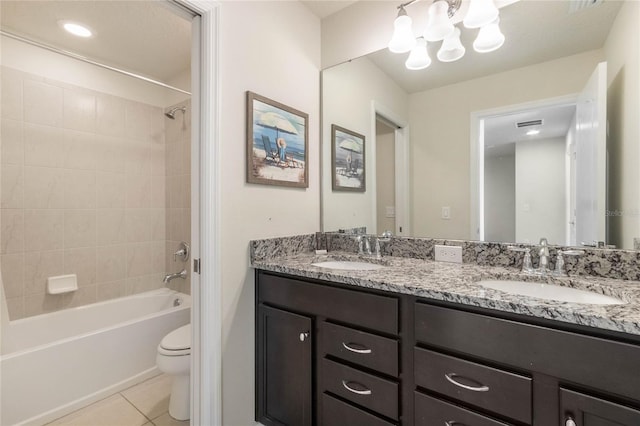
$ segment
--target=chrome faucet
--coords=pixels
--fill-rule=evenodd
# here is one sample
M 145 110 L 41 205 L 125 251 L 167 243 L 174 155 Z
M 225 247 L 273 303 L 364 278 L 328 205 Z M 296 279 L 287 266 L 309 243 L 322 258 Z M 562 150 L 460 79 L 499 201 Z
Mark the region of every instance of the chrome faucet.
M 163 284 L 167 284 L 172 280 L 178 278 L 186 279 L 188 274 L 186 268 L 181 271 L 176 273 L 170 274 L 165 275 L 164 279 L 163 280 Z
M 549 256 L 548 241 L 545 237 L 540 239 L 539 260 L 539 266 L 536 272 L 542 275 L 545 275 L 551 272 L 549 265 Z

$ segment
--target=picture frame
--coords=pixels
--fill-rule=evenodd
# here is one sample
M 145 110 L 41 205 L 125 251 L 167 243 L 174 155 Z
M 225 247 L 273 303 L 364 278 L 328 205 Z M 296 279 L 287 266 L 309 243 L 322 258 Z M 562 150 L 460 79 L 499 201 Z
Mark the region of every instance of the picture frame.
M 365 136 L 332 123 L 331 130 L 331 161 L 332 187 L 333 191 L 366 192 L 366 173 L 365 150 Z
M 246 91 L 247 134 L 246 145 L 246 171 L 248 183 L 303 188 L 308 188 L 308 159 L 309 155 L 308 114 L 281 103 L 252 92 Z

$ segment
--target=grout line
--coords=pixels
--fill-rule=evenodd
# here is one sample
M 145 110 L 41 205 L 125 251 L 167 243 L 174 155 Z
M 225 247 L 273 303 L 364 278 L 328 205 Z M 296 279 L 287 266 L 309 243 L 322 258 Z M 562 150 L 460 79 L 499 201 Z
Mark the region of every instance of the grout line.
M 120 392 L 117 393 L 136 410 L 147 420 L 145 423 L 152 422 L 152 419 L 151 419 L 143 412 L 131 401 L 123 394 L 124 391 Z

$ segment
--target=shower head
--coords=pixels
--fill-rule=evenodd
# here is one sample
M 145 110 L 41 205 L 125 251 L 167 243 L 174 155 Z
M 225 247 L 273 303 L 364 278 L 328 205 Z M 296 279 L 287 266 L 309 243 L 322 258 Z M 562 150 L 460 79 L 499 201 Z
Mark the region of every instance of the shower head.
M 182 111 L 184 114 L 186 111 L 186 107 L 184 106 L 180 106 L 182 107 L 175 107 L 166 112 L 165 115 L 166 116 L 171 119 L 175 119 L 175 113 L 178 111 Z

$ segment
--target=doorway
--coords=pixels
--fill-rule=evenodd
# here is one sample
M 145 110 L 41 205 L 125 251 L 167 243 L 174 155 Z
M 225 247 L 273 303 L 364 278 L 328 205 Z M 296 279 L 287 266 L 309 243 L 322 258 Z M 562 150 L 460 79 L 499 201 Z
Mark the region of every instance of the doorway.
M 394 232 L 396 228 L 395 213 L 395 188 L 396 184 L 395 175 L 395 127 L 379 116 L 376 117 L 376 188 L 377 234 L 387 231 Z

